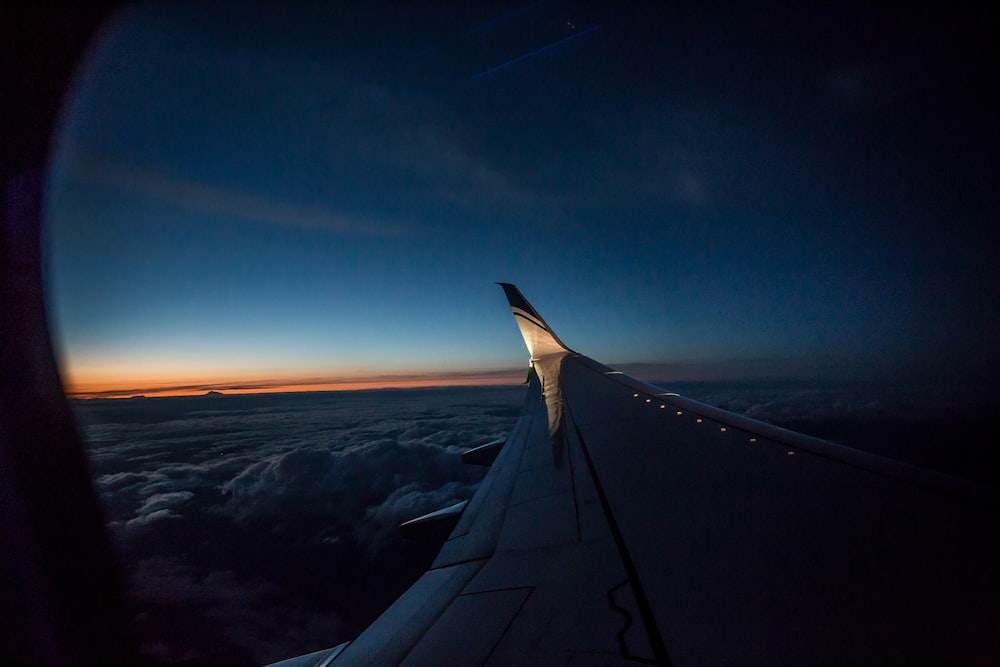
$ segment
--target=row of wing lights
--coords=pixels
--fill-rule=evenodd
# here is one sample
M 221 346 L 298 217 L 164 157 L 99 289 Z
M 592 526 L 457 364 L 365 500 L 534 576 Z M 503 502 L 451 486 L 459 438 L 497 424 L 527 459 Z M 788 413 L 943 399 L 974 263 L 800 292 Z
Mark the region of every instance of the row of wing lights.
M 654 396 L 679 396 L 679 394 L 673 393 L 661 393 Z M 749 440 L 750 443 L 757 443 L 757 438 L 750 435 Z M 633 393 L 633 398 L 643 398 L 643 395 L 639 393 Z M 652 398 L 648 397 L 644 398 L 645 403 L 650 404 L 652 403 Z M 667 405 L 664 403 L 659 403 L 659 409 L 666 409 Z M 701 417 L 696 417 L 696 423 L 703 423 L 704 419 Z M 791 450 L 788 450 L 786 455 L 791 456 L 795 455 L 795 451 Z M 720 426 L 720 432 L 727 432 L 727 427 L 725 426 Z M 620 371 L 613 371 L 605 374 L 624 374 Z M 685 413 L 681 410 L 676 410 L 676 415 L 680 416 Z

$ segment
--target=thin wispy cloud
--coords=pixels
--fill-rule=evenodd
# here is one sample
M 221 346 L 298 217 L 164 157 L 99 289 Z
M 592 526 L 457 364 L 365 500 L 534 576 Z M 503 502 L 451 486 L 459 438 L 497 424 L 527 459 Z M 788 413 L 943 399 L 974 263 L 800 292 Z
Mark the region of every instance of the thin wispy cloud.
M 538 187 L 537 179 L 527 178 L 501 165 L 496 155 L 474 147 L 453 126 L 462 122 L 425 97 L 386 86 L 373 84 L 354 87 L 344 92 L 348 102 L 337 121 L 351 126 L 352 131 L 348 137 L 340 137 L 341 149 L 359 163 L 368 165 L 373 174 L 390 175 L 393 182 L 404 183 L 414 203 L 441 205 L 473 218 L 491 214 L 505 217 L 514 214 L 550 221 L 562 217 L 565 201 L 563 195 Z
M 306 229 L 341 235 L 395 237 L 413 232 L 413 221 L 390 221 L 354 214 L 347 214 L 324 207 L 301 205 L 240 190 L 220 187 L 171 175 L 155 169 L 125 162 L 91 152 L 68 162 L 68 177 L 79 182 L 110 187 L 127 194 L 137 195 L 156 202 L 185 207 L 194 211 L 276 225 Z

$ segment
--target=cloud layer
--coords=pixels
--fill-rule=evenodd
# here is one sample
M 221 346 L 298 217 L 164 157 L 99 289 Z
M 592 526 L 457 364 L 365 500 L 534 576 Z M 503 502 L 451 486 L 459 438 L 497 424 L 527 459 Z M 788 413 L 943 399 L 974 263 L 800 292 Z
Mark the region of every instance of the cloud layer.
M 404 520 L 472 496 L 483 471 L 462 465 L 460 451 L 508 432 L 520 410 L 524 387 L 283 394 L 76 402 L 115 542 L 129 577 L 145 654 L 152 660 L 174 661 L 202 655 L 231 664 L 258 664 L 333 645 L 356 635 L 430 563 L 431 550 L 399 540 L 397 525 Z

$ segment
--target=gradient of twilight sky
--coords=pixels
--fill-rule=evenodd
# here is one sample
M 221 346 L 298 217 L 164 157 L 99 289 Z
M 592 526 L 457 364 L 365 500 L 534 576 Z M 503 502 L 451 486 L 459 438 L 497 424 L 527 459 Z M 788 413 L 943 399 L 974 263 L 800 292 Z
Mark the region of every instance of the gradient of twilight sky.
M 1000 333 L 995 180 L 998 150 L 989 22 L 973 12 L 945 16 L 854 8 L 686 8 L 665 4 L 539 2 L 358 7 L 151 3 L 126 11 L 106 27 L 64 110 L 46 204 L 49 305 L 68 389 L 85 393 L 225 390 L 436 383 L 522 378 L 527 357 L 496 280 L 516 283 L 569 346 L 611 365 L 649 363 L 646 380 L 758 373 L 849 377 L 889 373 L 952 378 L 987 377 L 1000 368 L 996 342 Z

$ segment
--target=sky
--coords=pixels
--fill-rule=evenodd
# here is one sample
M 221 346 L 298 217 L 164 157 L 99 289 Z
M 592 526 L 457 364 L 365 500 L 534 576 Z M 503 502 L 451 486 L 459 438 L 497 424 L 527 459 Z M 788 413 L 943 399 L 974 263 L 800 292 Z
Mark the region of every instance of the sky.
M 48 179 L 45 261 L 50 313 L 67 391 L 78 396 L 293 390 L 523 381 L 527 355 L 496 281 L 514 282 L 571 348 L 649 379 L 680 380 L 757 376 L 855 379 L 880 376 L 988 384 L 1000 368 L 996 208 L 997 151 L 993 19 L 977 11 L 798 7 L 692 8 L 669 3 L 542 2 L 339 6 L 145 3 L 116 15 L 93 46 L 64 109 Z

